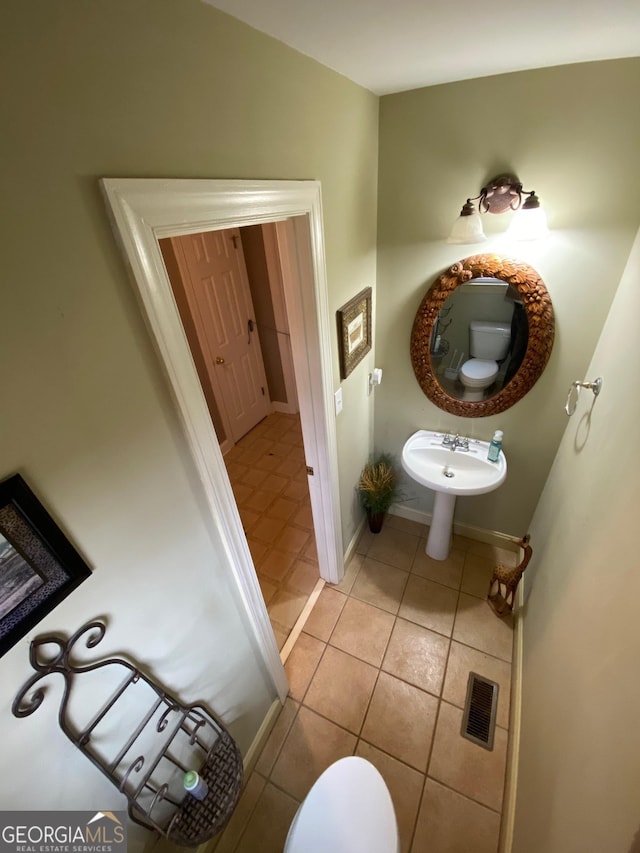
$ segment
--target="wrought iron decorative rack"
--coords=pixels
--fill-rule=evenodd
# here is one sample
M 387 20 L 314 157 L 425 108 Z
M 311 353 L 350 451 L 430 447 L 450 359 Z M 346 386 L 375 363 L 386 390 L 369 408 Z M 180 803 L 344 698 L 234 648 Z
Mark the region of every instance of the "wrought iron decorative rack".
M 242 758 L 237 746 L 225 727 L 200 705 L 183 705 L 127 660 L 112 658 L 92 663 L 81 663 L 71 659 L 74 649 L 82 638 L 87 649 L 93 649 L 104 637 L 107 627 L 99 620 L 84 625 L 66 641 L 54 635 L 37 638 L 30 645 L 30 662 L 36 673 L 25 683 L 13 702 L 12 711 L 16 717 L 27 717 L 41 705 L 45 694 L 42 685 L 31 692 L 39 681 L 57 672 L 64 678 L 64 690 L 58 713 L 59 725 L 68 738 L 127 797 L 129 817 L 149 830 L 157 831 L 176 844 L 195 847 L 222 831 L 233 812 L 241 791 L 243 772 Z M 101 672 L 93 687 L 110 689 L 109 683 L 118 677 L 120 669 L 123 677 L 88 722 L 80 726 L 71 721 L 70 701 L 77 675 Z M 204 800 L 197 799 L 185 791 L 182 783 L 184 772 L 195 768 L 208 785 L 208 792 Z M 134 716 L 133 722 L 121 719 L 128 714 Z M 46 648 L 55 652 L 47 656 Z

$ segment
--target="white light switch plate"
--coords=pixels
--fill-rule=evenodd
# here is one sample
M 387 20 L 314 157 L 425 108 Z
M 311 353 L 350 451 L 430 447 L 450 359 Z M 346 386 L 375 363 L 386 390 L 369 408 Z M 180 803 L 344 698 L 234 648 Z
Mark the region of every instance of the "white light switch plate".
M 334 394 L 335 406 L 335 414 L 338 415 L 341 413 L 343 407 L 342 392 L 341 386 Z

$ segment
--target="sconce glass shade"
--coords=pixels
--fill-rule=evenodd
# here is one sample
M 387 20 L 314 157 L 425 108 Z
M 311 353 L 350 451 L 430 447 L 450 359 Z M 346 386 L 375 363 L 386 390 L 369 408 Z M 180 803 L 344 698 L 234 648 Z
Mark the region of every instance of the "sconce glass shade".
M 447 242 L 451 244 L 471 244 L 483 242 L 487 239 L 483 230 L 481 218 L 478 212 L 460 215 L 454 224 Z
M 535 240 L 545 237 L 548 233 L 548 227 L 546 215 L 543 208 L 540 205 L 528 207 L 526 201 L 521 208 L 515 213 L 507 231 L 507 236 L 512 239 L 517 240 Z

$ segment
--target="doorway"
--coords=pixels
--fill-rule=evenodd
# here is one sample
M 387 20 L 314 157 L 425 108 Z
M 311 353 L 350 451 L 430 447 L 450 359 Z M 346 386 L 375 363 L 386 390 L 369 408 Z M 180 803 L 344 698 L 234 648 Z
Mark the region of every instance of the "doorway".
M 319 568 L 293 362 L 282 280 L 282 269 L 275 225 L 271 223 L 160 239 L 160 247 L 187 339 L 204 393 L 278 647 L 281 651 L 310 597 L 321 588 Z
M 281 247 L 287 309 L 291 325 L 291 344 L 296 370 L 306 462 L 310 469 L 309 486 L 321 575 L 327 581 L 338 584 L 344 573 L 338 481 L 337 448 L 333 403 L 333 367 L 331 357 L 331 329 L 326 282 L 320 185 L 315 181 L 254 181 L 137 179 L 104 178 L 101 183 L 111 217 L 141 303 L 141 308 L 176 402 L 186 442 L 202 487 L 213 538 L 223 542 L 230 574 L 260 654 L 282 701 L 287 695 L 287 681 L 253 566 L 218 442 L 177 309 L 158 243 L 166 237 L 275 221 Z

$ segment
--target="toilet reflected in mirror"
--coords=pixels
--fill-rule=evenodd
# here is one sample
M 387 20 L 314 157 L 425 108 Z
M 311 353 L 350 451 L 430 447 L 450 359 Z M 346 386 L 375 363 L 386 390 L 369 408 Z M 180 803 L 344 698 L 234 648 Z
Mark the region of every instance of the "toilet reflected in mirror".
M 476 401 L 481 400 L 491 393 L 490 389 L 497 384 L 502 388 L 503 381 L 496 383 L 499 374 L 505 363 L 505 359 L 509 350 L 511 339 L 511 333 L 510 326 L 505 323 L 500 323 L 488 321 L 472 320 L 469 327 L 470 354 L 471 358 L 463 363 L 459 375 L 459 379 L 464 389 L 462 399 L 469 401 Z
M 527 347 L 528 329 L 526 313 L 516 290 L 501 280 L 493 278 L 471 279 L 456 289 L 446 301 L 441 312 L 443 321 L 435 324 L 432 337 L 431 358 L 435 377 L 445 391 L 454 398 L 466 401 L 483 401 L 500 392 L 517 372 Z

